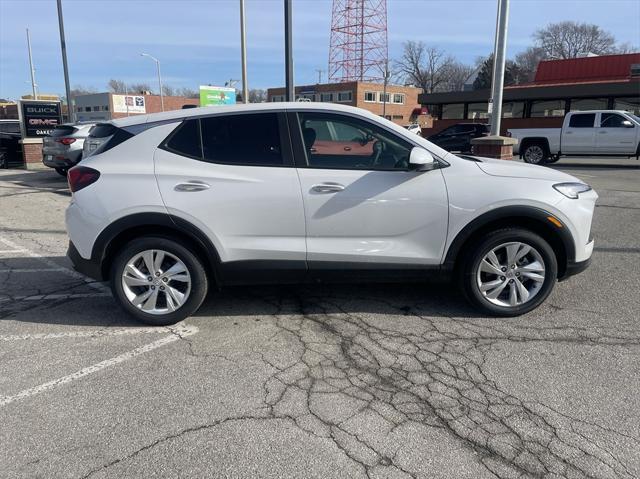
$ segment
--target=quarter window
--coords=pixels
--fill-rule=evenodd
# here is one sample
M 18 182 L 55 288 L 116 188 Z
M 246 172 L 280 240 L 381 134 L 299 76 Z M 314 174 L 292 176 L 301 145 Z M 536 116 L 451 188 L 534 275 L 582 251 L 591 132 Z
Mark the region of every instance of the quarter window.
M 166 145 L 166 149 L 178 154 L 199 159 L 202 159 L 202 153 L 200 135 L 199 121 L 198 119 L 184 121 L 170 138 Z
M 308 167 L 336 169 L 391 170 L 395 169 L 406 170 L 409 165 L 409 157 L 412 145 L 405 140 L 372 123 L 352 117 L 327 113 L 305 112 L 299 114 L 302 135 L 307 158 Z
M 569 123 L 569 127 L 576 128 L 593 128 L 595 120 L 595 113 L 591 114 L 576 114 L 572 115 Z
M 283 166 L 283 157 L 281 151 L 279 127 L 277 113 L 251 113 L 253 114 L 215 116 L 201 119 L 201 130 L 204 160 L 209 162 L 231 164 L 261 166 Z

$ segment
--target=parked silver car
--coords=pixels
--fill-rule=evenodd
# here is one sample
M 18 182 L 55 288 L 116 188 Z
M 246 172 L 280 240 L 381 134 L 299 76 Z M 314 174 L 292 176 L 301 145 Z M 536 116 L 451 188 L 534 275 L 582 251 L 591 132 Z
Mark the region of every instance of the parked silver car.
M 84 142 L 94 124 L 95 123 L 79 123 L 75 124 L 66 124 L 58 125 L 52 132 L 50 136 L 44 138 L 43 143 L 43 161 L 44 165 L 53 168 L 62 176 L 66 176 L 68 169 L 76 165 L 82 159 Z

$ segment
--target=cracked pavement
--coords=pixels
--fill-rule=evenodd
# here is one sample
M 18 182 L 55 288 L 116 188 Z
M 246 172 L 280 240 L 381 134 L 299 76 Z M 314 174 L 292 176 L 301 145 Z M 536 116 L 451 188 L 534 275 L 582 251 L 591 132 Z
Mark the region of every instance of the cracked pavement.
M 211 294 L 197 315 L 174 328 L 145 328 L 122 313 L 104 287 L 69 271 L 63 217 L 68 197 L 63 180 L 53 172 L 0 172 L 0 445 L 1 477 L 244 477 L 493 478 L 640 478 L 640 268 L 640 167 L 635 160 L 569 160 L 553 165 L 591 183 L 600 195 L 593 228 L 596 243 L 593 264 L 585 273 L 558 285 L 546 304 L 523 317 L 506 319 L 478 317 L 451 286 L 436 284 L 327 285 L 230 288 Z

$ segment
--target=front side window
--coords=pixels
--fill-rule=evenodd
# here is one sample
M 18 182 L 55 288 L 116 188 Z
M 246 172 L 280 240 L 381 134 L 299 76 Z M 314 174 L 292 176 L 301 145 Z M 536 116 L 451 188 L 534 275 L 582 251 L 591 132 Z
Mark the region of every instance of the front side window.
M 302 136 L 307 157 L 307 166 L 317 168 L 380 170 L 406 170 L 409 165 L 409 156 L 413 145 L 401 138 L 372 123 L 348 116 L 329 113 L 304 112 L 299 115 Z
M 253 114 L 216 116 L 200 119 L 204 160 L 209 162 L 242 165 L 265 166 L 283 166 L 283 158 L 281 150 L 278 118 L 276 113 L 251 113 Z
M 572 115 L 569 123 L 569 127 L 576 128 L 593 128 L 595 121 L 595 112 L 590 114 L 576 114 Z
M 622 116 L 614 113 L 601 113 L 601 122 L 600 126 L 603 128 L 623 128 L 624 126 L 623 122 L 627 119 Z

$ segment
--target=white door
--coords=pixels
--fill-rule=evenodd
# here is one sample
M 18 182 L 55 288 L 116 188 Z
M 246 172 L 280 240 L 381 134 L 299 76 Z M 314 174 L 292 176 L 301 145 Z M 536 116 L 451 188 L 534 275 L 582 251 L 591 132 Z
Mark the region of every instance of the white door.
M 600 126 L 596 135 L 597 139 L 596 144 L 598 154 L 635 154 L 638 135 L 638 126 L 620 114 L 616 113 L 600 113 Z
M 569 119 L 569 124 L 563 129 L 562 134 L 561 149 L 563 154 L 594 154 L 596 149 L 596 130 L 595 125 L 596 117 L 596 113 L 572 113 Z
M 290 150 L 281 146 L 289 143 L 282 141 L 281 134 L 286 132 L 286 119 L 277 113 L 253 113 L 247 114 L 216 116 L 185 121 L 155 154 L 155 170 L 163 200 L 169 212 L 189 221 L 209 235 L 223 262 L 255 260 L 274 260 L 299 261 L 304 266 L 306 256 L 303 205 L 298 177 L 291 158 Z M 203 136 L 200 144 L 200 124 Z
M 307 256 L 310 269 L 322 267 L 324 262 L 430 265 L 440 264 L 446 238 L 448 217 L 448 202 L 443 176 L 439 170 L 421 172 L 409 169 L 409 154 L 413 145 L 405 139 L 380 127 L 369 121 L 341 114 L 305 111 L 297 113 L 299 122 L 289 121 L 294 128 L 299 127 L 299 135 L 292 134 L 294 142 L 298 139 L 299 147 L 295 151 L 305 208 L 307 235 Z

